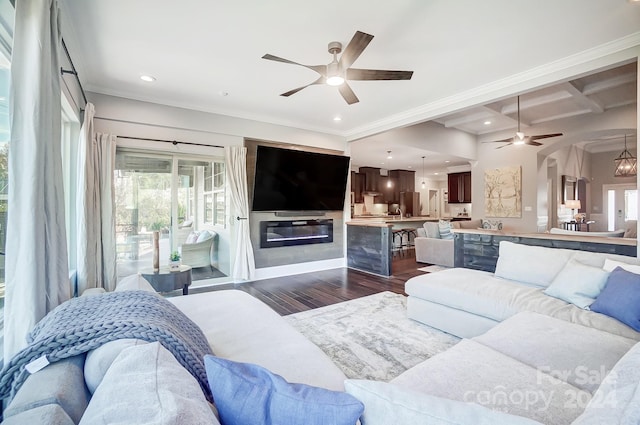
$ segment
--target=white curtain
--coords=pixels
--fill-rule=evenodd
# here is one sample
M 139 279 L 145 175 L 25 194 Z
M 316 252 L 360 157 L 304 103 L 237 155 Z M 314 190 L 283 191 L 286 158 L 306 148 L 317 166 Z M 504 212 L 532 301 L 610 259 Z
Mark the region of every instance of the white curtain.
M 58 60 L 60 37 L 58 26 L 58 0 L 18 0 L 16 4 L 14 39 L 11 70 L 10 116 L 11 130 L 9 153 L 9 185 L 6 254 L 6 293 L 4 313 L 4 355 L 5 363 L 18 351 L 26 345 L 26 335 L 46 313 L 70 298 L 70 292 L 66 238 L 61 149 L 61 109 L 60 66 Z
M 225 163 L 227 182 L 230 189 L 230 197 L 233 209 L 236 211 L 238 219 L 234 228 L 235 232 L 236 247 L 235 258 L 232 274 L 233 280 L 245 280 L 252 279 L 255 273 L 255 263 L 249 230 L 249 210 L 246 171 L 246 155 L 247 149 L 244 147 L 225 147 Z
M 79 140 L 77 169 L 78 173 L 76 210 L 77 208 L 77 292 L 79 296 L 85 289 L 101 287 L 109 291 L 115 289 L 116 277 L 116 255 L 114 211 L 113 174 L 115 163 L 116 136 L 107 134 L 95 133 L 93 121 L 95 113 L 94 104 L 88 103 L 85 108 L 84 120 Z

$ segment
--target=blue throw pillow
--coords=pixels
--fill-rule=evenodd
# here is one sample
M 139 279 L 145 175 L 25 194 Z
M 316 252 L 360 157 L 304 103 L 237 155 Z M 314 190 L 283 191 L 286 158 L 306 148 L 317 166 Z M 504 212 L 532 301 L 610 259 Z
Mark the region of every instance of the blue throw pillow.
M 272 424 L 277 425 L 355 425 L 364 410 L 364 405 L 354 397 L 344 392 L 333 391 L 303 384 L 294 384 L 260 366 L 246 363 L 240 363 L 208 355 L 204 359 L 209 384 L 222 425 Z
M 590 310 L 610 316 L 629 326 L 635 330 L 640 332 L 640 275 L 625 270 L 620 267 L 616 267 L 610 274 L 608 279 L 606 285 L 594 303 L 590 306 Z

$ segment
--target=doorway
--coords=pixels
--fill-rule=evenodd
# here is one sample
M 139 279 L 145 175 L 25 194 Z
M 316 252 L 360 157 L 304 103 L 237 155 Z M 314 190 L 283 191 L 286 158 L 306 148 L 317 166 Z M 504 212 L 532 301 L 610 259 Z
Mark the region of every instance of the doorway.
M 153 248 L 153 232 L 160 232 L 159 253 L 160 267 L 168 266 L 171 253 L 182 252 L 182 264 L 192 266 L 193 285 L 229 282 L 230 267 L 227 259 L 220 259 L 220 238 L 228 232 L 224 231 L 226 220 L 226 206 L 223 158 L 205 157 L 195 158 L 183 155 L 164 154 L 118 149 L 116 153 L 116 163 L 114 175 L 117 267 L 117 277 L 148 271 L 152 268 Z M 189 243 L 188 249 L 182 249 Z
M 625 222 L 629 220 L 637 220 L 638 215 L 637 188 L 636 184 L 613 184 L 609 185 L 603 185 L 603 197 L 604 213 L 607 226 L 607 231 L 612 231 L 626 228 Z
M 438 217 L 438 207 L 439 203 L 438 198 L 438 190 L 436 189 L 429 189 L 428 194 L 428 215 L 431 217 Z

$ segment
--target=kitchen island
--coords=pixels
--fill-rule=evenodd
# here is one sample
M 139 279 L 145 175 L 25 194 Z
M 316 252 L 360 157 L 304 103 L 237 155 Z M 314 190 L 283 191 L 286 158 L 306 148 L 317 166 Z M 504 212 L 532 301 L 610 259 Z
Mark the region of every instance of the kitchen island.
M 405 229 L 415 229 L 423 226 L 424 222 L 430 221 L 437 222 L 440 218 L 424 216 L 406 218 L 398 216 L 357 216 L 347 223 L 347 267 L 386 277 L 392 276 L 393 242 L 394 231 Z M 443 217 L 442 219 L 454 220 L 459 219 L 469 220 L 469 217 Z M 399 236 L 406 242 L 409 236 L 407 232 Z

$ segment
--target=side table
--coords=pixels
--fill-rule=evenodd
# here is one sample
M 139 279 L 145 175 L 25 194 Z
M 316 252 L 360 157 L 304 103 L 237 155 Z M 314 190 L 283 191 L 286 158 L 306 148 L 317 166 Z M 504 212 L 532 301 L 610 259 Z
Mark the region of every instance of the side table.
M 146 279 L 157 292 L 169 292 L 179 289 L 183 289 L 183 295 L 188 295 L 188 289 L 192 282 L 192 270 L 191 266 L 185 265 L 180 265 L 178 270 L 170 270 L 168 266 L 160 267 L 159 271 L 155 272 L 148 269 L 141 272 L 142 276 Z

